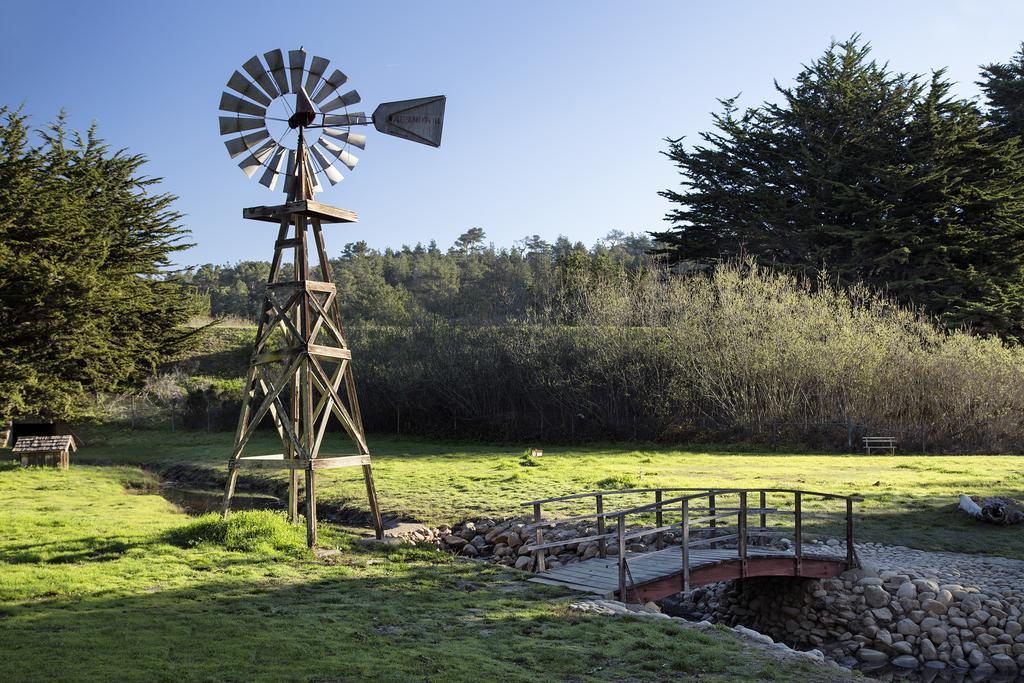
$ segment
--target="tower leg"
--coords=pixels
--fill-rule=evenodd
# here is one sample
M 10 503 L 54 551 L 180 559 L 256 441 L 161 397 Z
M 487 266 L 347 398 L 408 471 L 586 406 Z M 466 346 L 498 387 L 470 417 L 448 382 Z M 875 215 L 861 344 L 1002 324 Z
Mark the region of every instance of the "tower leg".
M 288 518 L 290 523 L 294 524 L 298 522 L 299 510 L 299 495 L 298 491 L 299 487 L 299 472 L 294 469 L 290 471 L 290 481 L 288 499 Z
M 362 465 L 365 484 L 372 517 L 375 530 L 375 535 L 378 540 L 383 539 L 383 528 L 382 519 L 378 503 L 370 464 Z
M 224 519 L 228 516 L 230 509 L 230 504 L 234 491 L 238 475 L 238 469 L 229 466 L 229 472 L 225 490 L 225 494 L 223 503 L 222 516 Z
M 310 548 L 315 547 L 317 540 L 316 492 L 315 487 L 315 471 L 311 468 L 305 470 L 306 500 L 306 508 L 305 512 L 307 529 L 307 543 Z

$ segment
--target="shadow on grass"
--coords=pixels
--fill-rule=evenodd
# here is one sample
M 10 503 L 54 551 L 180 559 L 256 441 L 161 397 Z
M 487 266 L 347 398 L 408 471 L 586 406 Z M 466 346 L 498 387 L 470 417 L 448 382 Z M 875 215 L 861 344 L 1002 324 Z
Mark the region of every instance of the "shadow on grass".
M 86 536 L 73 539 L 64 539 L 50 543 L 44 541 L 18 545 L 9 544 L 0 549 L 0 562 L 12 564 L 34 563 L 59 564 L 82 562 L 104 562 L 118 559 L 131 549 L 141 547 L 139 543 L 108 539 L 97 536 Z
M 740 678 L 759 677 L 763 663 L 745 656 L 745 646 L 732 638 L 679 629 L 670 623 L 574 616 L 553 610 L 547 600 L 555 594 L 465 562 L 444 566 L 387 566 L 375 577 L 358 576 L 352 567 L 309 567 L 320 575 L 313 581 L 271 583 L 254 576 L 168 589 L 141 581 L 136 595 L 78 600 L 50 600 L 11 607 L 0 620 L 0 634 L 7 650 L 0 663 L 0 680 L 43 677 L 53 680 L 155 680 L 486 681 L 678 680 L 679 676 L 713 672 Z M 788 680 L 816 680 L 802 666 L 772 662 Z M 368 554 L 369 564 L 389 562 L 379 555 Z

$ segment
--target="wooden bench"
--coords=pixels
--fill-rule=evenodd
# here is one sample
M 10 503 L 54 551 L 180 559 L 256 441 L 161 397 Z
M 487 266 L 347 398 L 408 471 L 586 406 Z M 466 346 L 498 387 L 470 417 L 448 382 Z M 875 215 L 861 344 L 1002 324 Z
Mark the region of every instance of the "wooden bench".
M 873 450 L 883 451 L 887 451 L 891 454 L 895 454 L 896 442 L 895 438 L 891 436 L 871 436 L 869 437 L 863 437 L 863 444 L 867 454 L 871 454 Z

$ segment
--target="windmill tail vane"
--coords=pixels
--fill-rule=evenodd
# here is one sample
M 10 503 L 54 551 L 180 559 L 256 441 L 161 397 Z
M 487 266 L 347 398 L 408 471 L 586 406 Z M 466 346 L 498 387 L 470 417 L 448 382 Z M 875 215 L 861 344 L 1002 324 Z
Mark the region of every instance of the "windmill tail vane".
M 446 99 L 440 96 L 381 103 L 370 118 L 363 112 L 349 110 L 362 100 L 355 89 L 341 92 L 349 78 L 337 68 L 329 72 L 329 59 L 307 55 L 302 48 L 284 53 L 279 48 L 251 58 L 232 74 L 221 97 L 219 124 L 227 152 L 245 174 L 271 190 L 284 190 L 287 204 L 243 208 L 243 218 L 277 224 L 278 232 L 246 381 L 234 448 L 230 457 L 222 512 L 227 516 L 241 469 L 280 469 L 289 472 L 288 515 L 291 522 L 298 521 L 300 484 L 304 494 L 308 545 L 316 545 L 316 481 L 319 470 L 361 466 L 372 522 L 378 539 L 384 535 L 352 366 L 353 355 L 343 331 L 338 300 L 322 231 L 324 225 L 356 222 L 356 213 L 313 201 L 314 194 L 323 190 L 322 179 L 333 186 L 344 179 L 340 167 L 353 171 L 359 159 L 351 150 L 366 148 L 366 134 L 357 131 L 371 123 L 380 133 L 435 147 L 440 145 Z M 284 453 L 242 456 L 264 418 L 270 418 L 281 441 Z M 350 452 L 327 455 L 327 427 L 333 417 L 350 441 Z M 319 280 L 312 277 L 311 260 L 318 266 Z

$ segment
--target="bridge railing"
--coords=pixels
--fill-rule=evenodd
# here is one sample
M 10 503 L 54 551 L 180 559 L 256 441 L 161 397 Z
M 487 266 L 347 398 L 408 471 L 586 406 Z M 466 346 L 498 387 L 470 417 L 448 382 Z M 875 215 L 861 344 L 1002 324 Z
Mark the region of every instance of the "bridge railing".
M 611 543 L 617 556 L 620 596 L 625 596 L 628 584 L 632 583 L 627 556 L 631 540 L 654 535 L 657 548 L 663 547 L 663 533 L 679 530 L 680 536 L 681 590 L 688 590 L 691 552 L 702 547 L 735 549 L 741 577 L 746 576 L 751 545 L 766 544 L 781 536 L 791 536 L 795 575 L 800 575 L 805 552 L 804 523 L 808 520 L 836 522 L 835 516 L 818 511 L 826 501 L 837 501 L 844 504 L 840 514 L 845 526 L 846 566 L 855 567 L 853 507 L 860 497 L 783 488 L 739 489 L 652 488 L 609 491 L 595 491 L 531 501 L 523 504 L 533 506 L 536 540 L 526 548 L 534 554 L 536 571 L 545 571 L 545 551 L 564 546 L 597 541 L 598 557 L 606 558 Z M 595 520 L 598 533 L 544 542 L 544 526 Z M 594 498 L 595 512 L 548 520 L 543 519 L 543 505 L 581 500 Z M 654 502 L 612 511 L 603 510 L 606 498 L 653 494 Z M 792 518 L 792 524 L 769 523 L 769 518 Z M 805 504 L 810 499 L 814 501 L 814 511 L 807 511 Z M 666 498 L 668 492 L 684 494 Z M 777 505 L 781 497 L 784 505 Z

